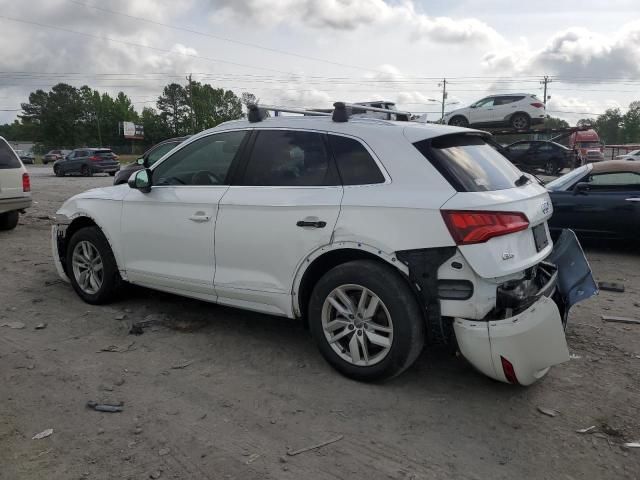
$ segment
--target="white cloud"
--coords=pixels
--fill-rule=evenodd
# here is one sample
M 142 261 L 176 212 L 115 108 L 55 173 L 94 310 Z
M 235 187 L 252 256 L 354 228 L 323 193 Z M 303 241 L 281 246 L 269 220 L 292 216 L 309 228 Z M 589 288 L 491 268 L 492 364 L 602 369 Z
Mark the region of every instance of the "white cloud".
M 484 66 L 489 70 L 527 74 L 539 74 L 544 73 L 572 77 L 587 77 L 593 80 L 605 77 L 637 77 L 640 73 L 640 20 L 624 24 L 618 31 L 608 35 L 599 34 L 584 28 L 571 28 L 554 34 L 540 50 L 533 50 L 520 46 L 489 52 L 483 59 Z
M 293 25 L 299 24 L 318 29 L 327 29 L 348 31 L 361 29 L 365 27 L 389 31 L 399 35 L 405 34 L 414 40 L 428 39 L 435 42 L 460 43 L 495 41 L 502 39 L 492 27 L 474 18 L 465 18 L 433 17 L 417 11 L 413 0 L 404 0 L 398 3 L 388 3 L 382 0 L 213 0 L 214 4 L 223 7 L 223 13 L 245 23 L 249 20 L 262 26 Z

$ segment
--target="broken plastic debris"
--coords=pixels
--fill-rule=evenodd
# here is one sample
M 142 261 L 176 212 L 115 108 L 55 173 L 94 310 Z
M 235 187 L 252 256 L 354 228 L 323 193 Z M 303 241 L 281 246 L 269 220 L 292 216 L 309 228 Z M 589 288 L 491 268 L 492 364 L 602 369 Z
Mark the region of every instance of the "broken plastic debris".
M 51 429 L 47 429 L 37 434 L 32 437 L 32 440 L 38 439 L 42 439 L 47 437 L 51 435 L 54 431 L 54 430 L 50 428 Z
M 589 433 L 595 430 L 596 428 L 596 426 L 595 425 L 585 428 L 576 430 L 577 433 L 586 434 L 584 433 Z
M 624 443 L 623 446 L 629 448 L 640 448 L 640 441 L 636 442 L 632 442 Z
M 549 409 L 542 407 L 537 407 L 537 410 L 541 413 L 548 416 L 553 417 L 557 416 L 559 412 L 557 410 Z
M 621 293 L 625 291 L 625 288 L 623 284 L 615 282 L 611 282 L 601 281 L 603 282 L 598 282 L 598 286 L 600 290 L 608 291 L 617 292 Z
M 9 322 L 1 324 L 0 325 L 1 326 L 6 326 L 13 329 L 21 329 L 25 328 L 25 324 L 23 322 L 15 321 L 11 321 L 13 322 Z
M 88 401 L 86 406 L 96 411 L 112 413 L 122 412 L 123 408 L 123 403 L 121 402 L 118 404 L 100 404 L 94 401 Z

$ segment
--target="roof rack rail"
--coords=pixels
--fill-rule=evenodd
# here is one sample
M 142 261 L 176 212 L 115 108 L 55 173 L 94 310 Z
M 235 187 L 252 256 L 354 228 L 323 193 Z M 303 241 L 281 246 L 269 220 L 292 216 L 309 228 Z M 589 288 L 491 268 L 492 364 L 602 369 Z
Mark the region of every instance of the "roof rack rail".
M 275 106 L 254 104 L 250 104 L 247 106 L 248 110 L 248 118 L 249 122 L 254 123 L 261 121 L 268 116 L 268 111 L 273 111 L 276 115 L 280 112 L 291 113 L 295 113 L 312 116 L 330 116 L 330 113 L 304 109 L 300 108 L 295 108 Z
M 332 117 L 333 121 L 340 122 L 347 122 L 350 116 L 363 112 L 362 113 L 369 111 L 385 113 L 389 115 L 396 115 L 396 120 L 409 121 L 413 114 L 410 112 L 386 109 L 360 104 L 355 104 L 343 102 L 335 102 Z

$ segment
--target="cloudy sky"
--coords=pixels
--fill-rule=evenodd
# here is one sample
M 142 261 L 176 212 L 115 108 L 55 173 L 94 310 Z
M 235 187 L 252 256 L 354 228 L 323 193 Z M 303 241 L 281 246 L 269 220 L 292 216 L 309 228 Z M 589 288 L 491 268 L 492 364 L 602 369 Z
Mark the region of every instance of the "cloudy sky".
M 428 99 L 441 97 L 440 80 L 447 77 L 451 108 L 466 105 L 490 93 L 523 91 L 542 95 L 540 79 L 550 75 L 548 111 L 573 123 L 580 117 L 594 116 L 615 105 L 624 109 L 632 100 L 640 100 L 640 4 L 638 0 L 578 1 L 539 0 L 535 2 L 513 2 L 509 0 L 9 0 L 0 0 L 0 122 L 12 121 L 30 91 L 48 88 L 60 81 L 114 93 L 122 89 L 133 98 L 137 108 L 153 106 L 162 86 L 172 81 L 185 82 L 185 76 L 192 72 L 194 79 L 240 92 L 253 91 L 262 102 L 291 106 L 328 106 L 335 100 L 360 101 L 378 99 L 395 100 L 400 108 L 428 113 L 434 121 L 440 106 Z

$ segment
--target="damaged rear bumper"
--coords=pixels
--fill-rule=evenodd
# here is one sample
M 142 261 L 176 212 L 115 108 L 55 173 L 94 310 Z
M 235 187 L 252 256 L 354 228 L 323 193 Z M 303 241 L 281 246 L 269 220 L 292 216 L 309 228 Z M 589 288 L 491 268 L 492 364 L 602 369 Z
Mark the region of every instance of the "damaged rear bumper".
M 581 247 L 574 233 L 569 230 L 564 230 L 555 245 L 552 253 L 536 270 L 535 277 L 523 284 L 502 286 L 498 289 L 496 311 L 484 320 L 454 319 L 454 330 L 459 349 L 465 358 L 481 372 L 495 379 L 505 382 L 529 385 L 545 375 L 550 367 L 568 360 L 569 354 L 564 331 L 564 324 L 570 309 L 573 305 L 597 293 L 597 287 Z

